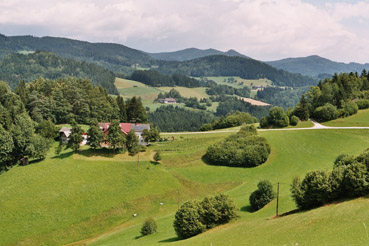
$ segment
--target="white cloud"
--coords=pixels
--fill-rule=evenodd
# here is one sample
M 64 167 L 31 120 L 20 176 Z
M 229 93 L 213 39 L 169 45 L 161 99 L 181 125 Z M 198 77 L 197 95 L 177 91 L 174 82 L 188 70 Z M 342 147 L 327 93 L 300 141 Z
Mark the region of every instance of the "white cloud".
M 191 0 L 186 1 L 174 0 L 109 0 L 101 1 L 75 0 L 51 1 L 31 0 L 25 1 L 11 0 L 0 0 L 0 28 L 4 29 L 8 35 L 23 34 L 34 34 L 41 35 L 62 36 L 90 41 L 109 42 L 119 42 L 134 48 L 142 49 L 148 51 L 163 51 L 180 49 L 189 47 L 227 49 L 235 49 L 257 59 L 268 60 L 294 56 L 304 56 L 316 54 L 340 61 L 348 61 L 369 62 L 369 52 L 367 48 L 369 44 L 369 36 L 365 35 L 368 23 L 369 1 L 362 1 L 355 3 L 332 3 L 321 6 L 299 0 Z

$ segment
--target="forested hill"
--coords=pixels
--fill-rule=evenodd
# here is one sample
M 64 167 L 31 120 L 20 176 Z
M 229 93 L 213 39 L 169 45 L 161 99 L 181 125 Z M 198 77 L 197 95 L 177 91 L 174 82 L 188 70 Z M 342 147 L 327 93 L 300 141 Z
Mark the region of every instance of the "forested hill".
M 222 55 L 216 55 L 214 56 L 209 56 L 182 62 L 176 62 L 160 61 L 157 70 L 163 73 L 172 74 L 176 73 L 194 77 L 211 76 L 238 76 L 245 79 L 253 79 L 266 78 L 272 80 L 277 85 L 284 86 L 299 87 L 309 85 L 316 85 L 317 81 L 311 77 L 303 76 L 299 74 L 292 74 L 292 73 L 277 69 L 269 65 L 253 59 L 248 58 L 224 56 Z
M 325 58 L 320 57 L 315 55 L 315 56 L 302 57 L 298 58 L 289 58 L 275 61 L 267 62 L 266 63 L 278 69 L 282 69 L 288 71 L 292 73 L 301 73 L 299 74 L 315 77 L 325 78 L 330 77 L 335 73 L 361 72 L 364 69 L 369 70 L 369 64 L 349 63 L 345 63 L 335 62 Z
M 195 48 L 190 48 L 186 49 L 172 52 L 150 53 L 147 54 L 154 58 L 159 60 L 174 61 L 185 61 L 212 55 L 219 55 L 236 56 L 248 58 L 248 57 L 242 54 L 241 54 L 234 50 L 228 50 L 227 52 L 223 52 L 218 50 L 213 49 L 209 49 L 203 50 Z
M 10 53 L 22 51 L 34 51 L 39 50 L 52 52 L 64 58 L 71 58 L 96 63 L 114 72 L 120 73 L 121 72 L 126 73 L 131 72 L 133 67 L 137 64 L 141 66 L 150 66 L 153 59 L 145 53 L 119 44 L 103 43 L 92 43 L 64 38 L 50 37 L 18 36 L 14 36 L 8 37 L 0 34 L 0 58 Z
M 8 55 L 0 60 L 0 80 L 6 81 L 13 90 L 18 85 L 21 80 L 25 80 L 26 82 L 35 80 L 41 77 L 48 79 L 53 79 L 69 77 L 87 78 L 95 85 L 99 85 L 106 89 L 111 94 L 118 94 L 117 90 L 114 84 L 115 77 L 114 73 L 102 67 L 95 64 L 70 59 L 66 59 L 59 57 L 52 53 L 48 52 L 35 52 L 27 55 L 23 54 L 15 53 Z

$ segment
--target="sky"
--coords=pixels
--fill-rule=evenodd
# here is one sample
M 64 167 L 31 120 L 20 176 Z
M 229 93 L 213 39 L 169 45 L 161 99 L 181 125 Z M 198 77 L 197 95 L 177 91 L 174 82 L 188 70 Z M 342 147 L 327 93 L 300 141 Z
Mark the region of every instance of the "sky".
M 22 0 L 0 0 L 0 33 L 10 36 L 17 35 L 51 36 L 64 37 L 92 42 L 110 42 L 117 43 L 148 52 L 159 52 L 172 51 L 194 47 L 202 49 L 212 48 L 224 51 L 232 49 L 258 60 L 268 61 L 291 57 L 302 57 L 312 55 L 318 55 L 335 61 L 369 63 L 369 0 L 330 0 L 326 1 L 320 0 L 98 0 Z

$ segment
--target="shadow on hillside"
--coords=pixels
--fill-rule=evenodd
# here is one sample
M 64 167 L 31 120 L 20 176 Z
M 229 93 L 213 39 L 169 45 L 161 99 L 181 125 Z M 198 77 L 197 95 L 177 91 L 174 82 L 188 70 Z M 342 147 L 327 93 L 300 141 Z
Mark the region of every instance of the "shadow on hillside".
M 68 158 L 74 154 L 74 151 L 68 151 L 70 152 L 66 152 L 59 155 L 57 155 L 51 158 L 54 159 L 63 159 Z
M 249 205 L 245 206 L 240 209 L 240 211 L 245 212 L 251 213 L 254 212 L 251 206 Z
M 181 240 L 177 237 L 171 237 L 173 238 L 169 238 L 164 240 L 159 241 L 159 243 L 166 243 L 178 241 Z
M 114 158 L 115 156 L 116 155 L 121 153 L 121 151 L 115 151 L 111 149 L 101 148 L 103 149 L 94 149 L 96 150 L 91 149 L 87 149 L 79 151 L 78 154 L 79 155 L 86 157 L 95 157 L 97 156 L 109 158 Z

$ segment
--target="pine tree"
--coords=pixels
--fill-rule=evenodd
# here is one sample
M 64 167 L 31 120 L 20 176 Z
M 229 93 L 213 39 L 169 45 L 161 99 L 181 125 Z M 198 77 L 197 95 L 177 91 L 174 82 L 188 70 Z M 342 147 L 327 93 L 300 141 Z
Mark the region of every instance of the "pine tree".
M 132 128 L 128 134 L 127 137 L 127 148 L 130 154 L 135 154 L 139 152 L 140 145 L 139 144 L 139 140 L 135 133 L 135 132 Z
M 104 137 L 102 132 L 98 125 L 98 123 L 96 119 L 95 119 L 91 121 L 90 128 L 89 128 L 87 133 L 88 137 L 88 143 L 92 149 L 96 149 L 96 148 L 100 147 L 100 143 L 104 141 L 103 137 Z
M 141 101 L 139 100 L 134 96 L 131 100 L 128 101 L 127 106 L 127 120 L 131 122 L 144 123 L 146 123 L 148 118 L 148 117 L 144 108 Z
M 79 150 L 80 146 L 80 144 L 83 140 L 83 136 L 82 135 L 83 131 L 78 124 L 74 121 L 73 120 L 71 124 L 72 126 L 71 134 L 70 134 L 67 146 L 68 148 L 72 148 L 75 151 Z
M 124 100 L 119 94 L 117 98 L 116 97 L 116 102 L 118 106 L 119 110 L 119 116 L 120 122 L 127 122 L 127 116 L 125 102 L 124 104 Z
M 109 131 L 107 136 L 107 140 L 110 144 L 111 147 L 114 151 L 119 148 L 123 148 L 123 147 L 126 142 L 126 138 L 123 132 L 122 131 L 118 120 L 113 120 L 109 126 Z

